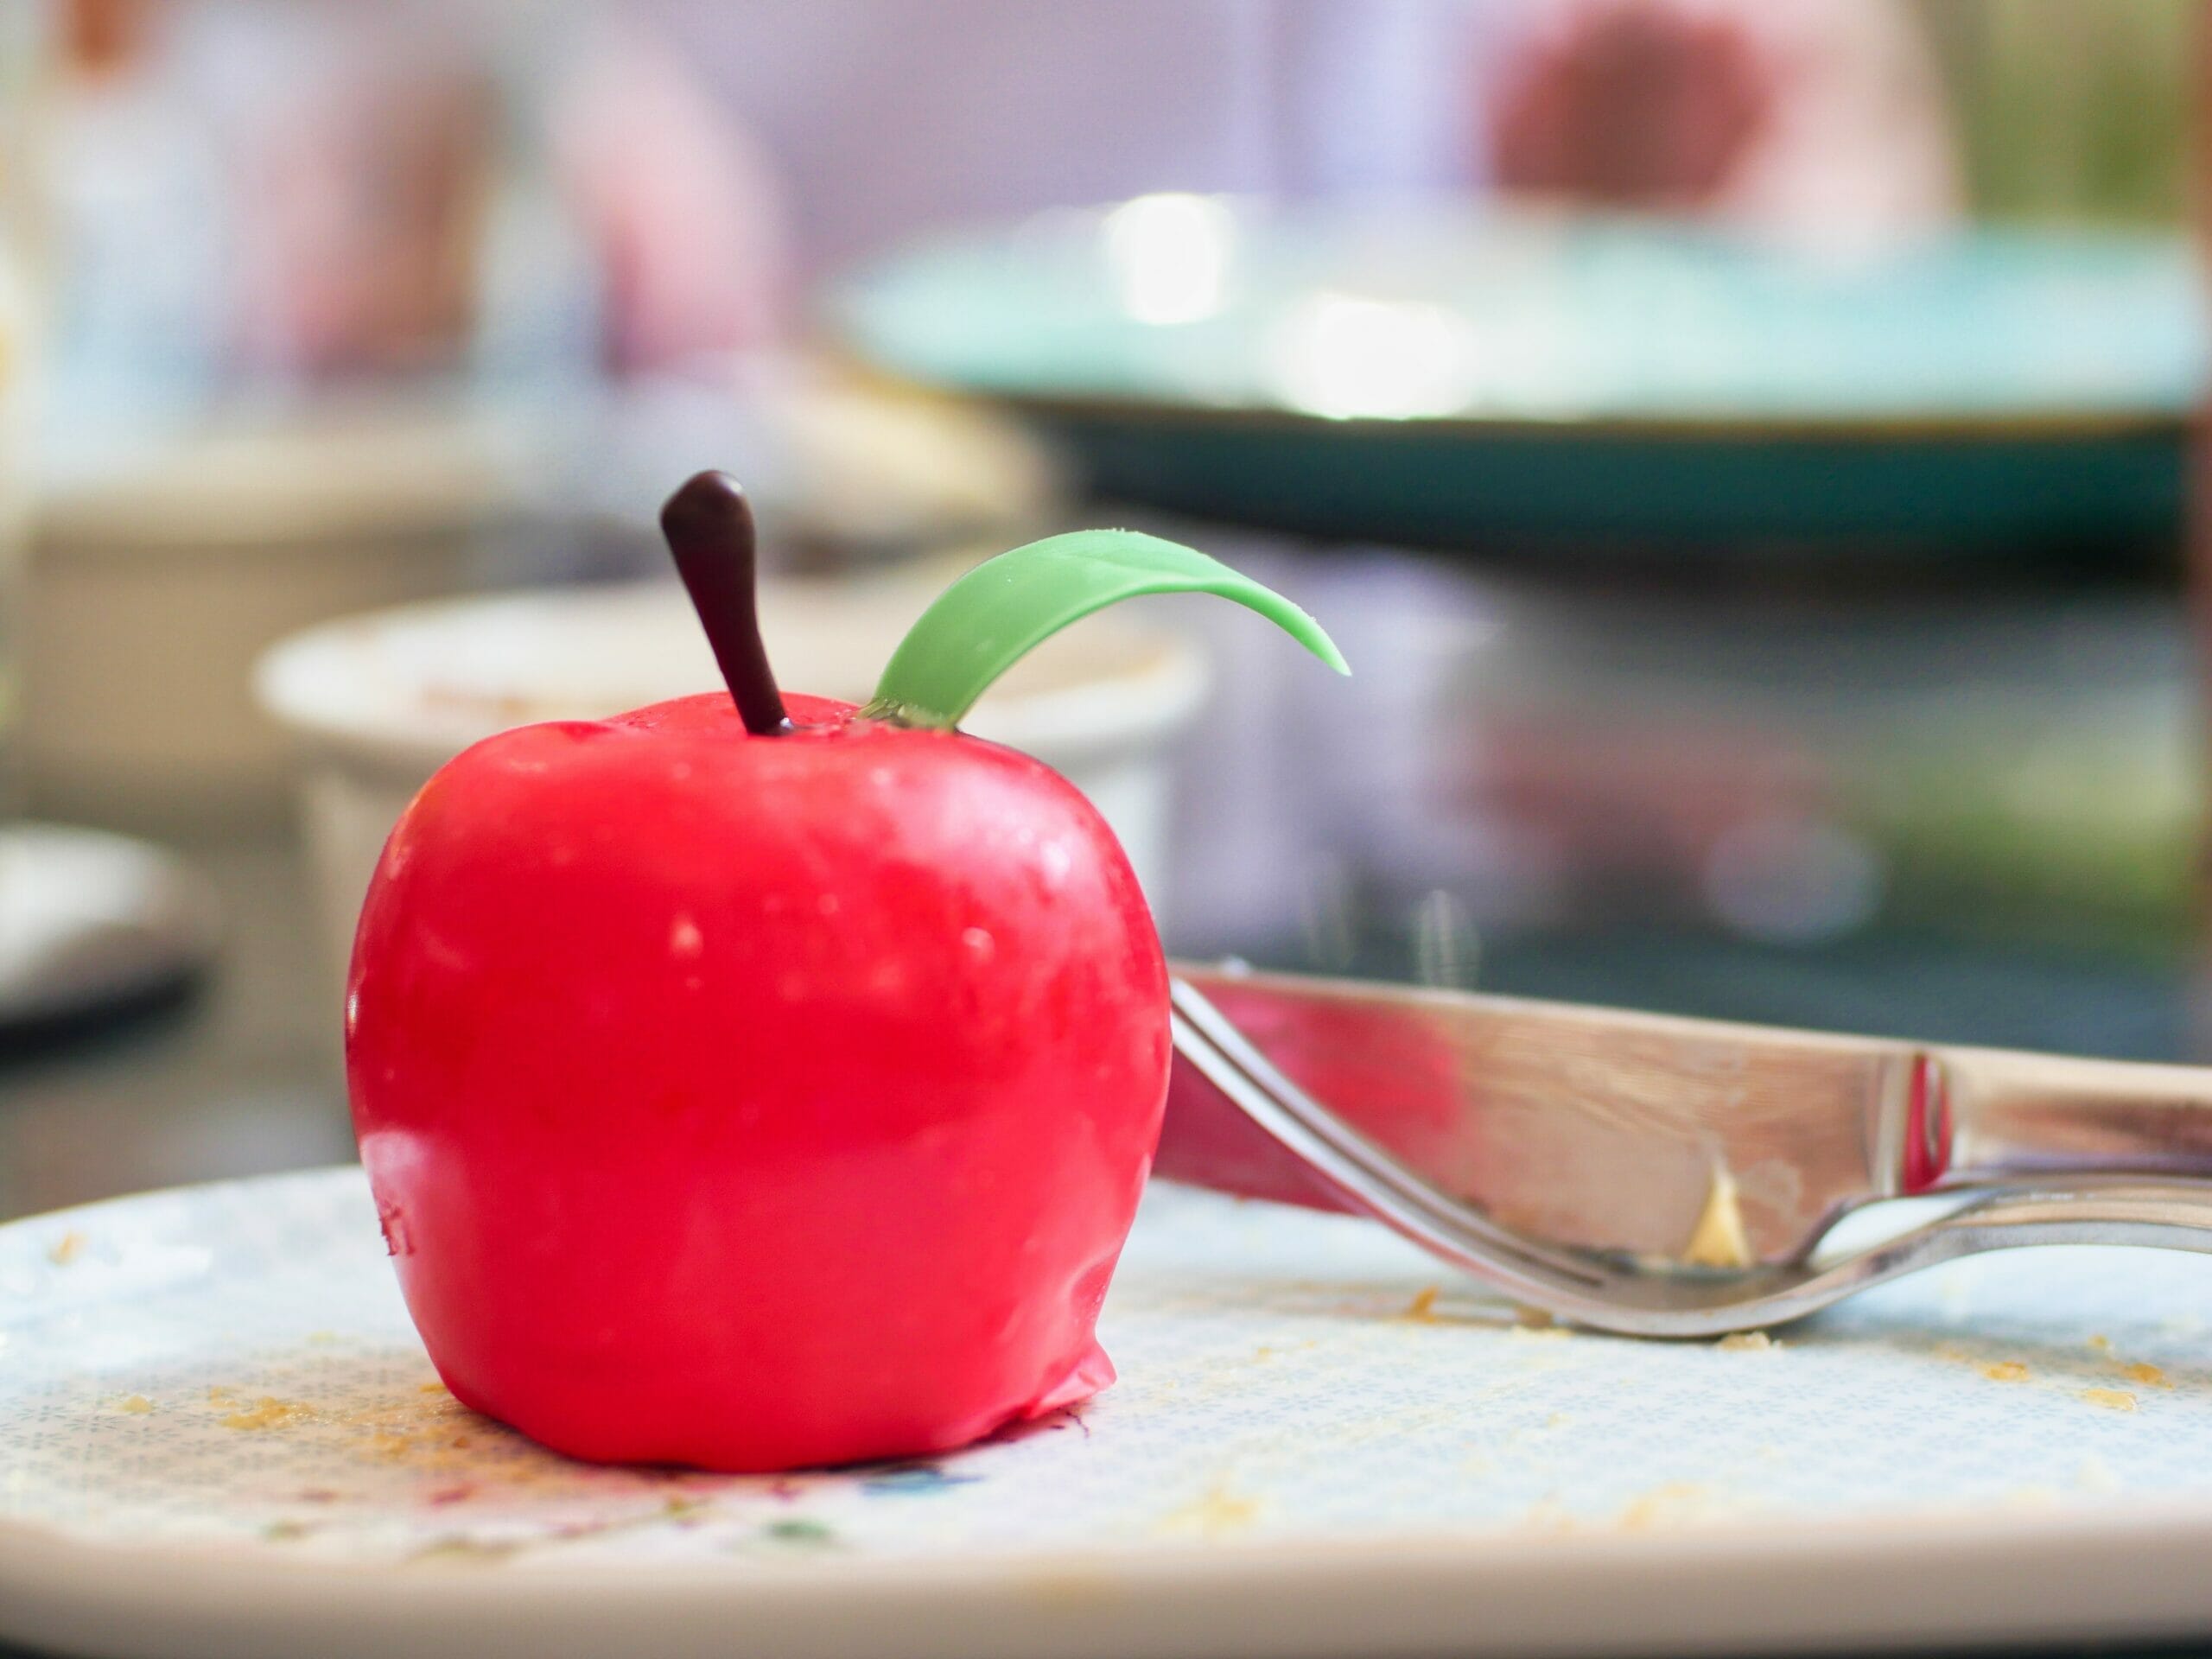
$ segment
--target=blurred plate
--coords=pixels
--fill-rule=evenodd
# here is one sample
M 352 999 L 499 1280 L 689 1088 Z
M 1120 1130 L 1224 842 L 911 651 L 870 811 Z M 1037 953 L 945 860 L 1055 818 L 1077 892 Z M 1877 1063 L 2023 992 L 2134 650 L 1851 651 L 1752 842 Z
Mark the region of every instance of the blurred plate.
M 1773 246 L 1661 222 L 1552 216 L 1450 204 L 1372 211 L 1299 209 L 1170 194 L 931 242 L 858 273 L 836 299 L 836 325 L 862 358 L 900 377 L 1008 401 L 1069 438 L 1103 491 L 1166 506 L 1304 531 L 1436 544 L 1517 535 L 1717 540 L 1868 538 L 1989 549 L 2164 533 L 2178 520 L 2182 425 L 2202 385 L 2206 350 L 2191 254 L 2180 237 L 2076 231 L 1976 231 L 1878 254 Z
M 0 825 L 0 1055 L 35 1049 L 53 1039 L 82 1034 L 111 1019 L 167 1002 L 191 988 L 217 950 L 219 923 L 214 895 L 201 878 L 171 855 L 149 843 L 89 829 L 18 822 Z
M 575 1465 L 461 1409 L 437 1385 L 401 1305 L 357 1169 L 161 1192 L 0 1228 L 0 1638 L 81 1652 L 173 1655 L 665 1655 L 1154 1656 L 1729 1651 L 2201 1634 L 2212 1627 L 2202 1562 L 2212 1542 L 2212 1259 L 2140 1252 L 2038 1251 L 1966 1262 L 1876 1293 L 1766 1347 L 1643 1343 L 1517 1328 L 1388 1234 L 1359 1223 L 1162 1187 L 1150 1192 L 1101 1327 L 1123 1379 L 1086 1409 L 955 1457 L 767 1479 Z

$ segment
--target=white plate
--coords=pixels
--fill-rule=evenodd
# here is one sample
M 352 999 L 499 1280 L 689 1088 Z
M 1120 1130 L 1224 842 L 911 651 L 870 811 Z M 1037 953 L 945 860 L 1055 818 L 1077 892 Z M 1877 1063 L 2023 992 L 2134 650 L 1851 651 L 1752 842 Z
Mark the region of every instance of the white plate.
M 578 1467 L 463 1413 L 436 1388 L 394 1289 L 359 1172 L 341 1170 L 159 1193 L 0 1228 L 0 1637 L 119 1656 L 694 1654 L 1170 1656 L 1712 1650 L 2032 1637 L 2045 1640 L 2212 1631 L 2212 1260 L 2130 1252 L 2033 1252 L 1970 1262 L 1876 1294 L 1763 1351 L 1649 1344 L 1516 1330 L 1409 1252 L 1363 1224 L 1161 1188 L 1150 1197 L 1105 1320 L 1123 1381 L 1076 1418 L 932 1463 L 768 1480 Z

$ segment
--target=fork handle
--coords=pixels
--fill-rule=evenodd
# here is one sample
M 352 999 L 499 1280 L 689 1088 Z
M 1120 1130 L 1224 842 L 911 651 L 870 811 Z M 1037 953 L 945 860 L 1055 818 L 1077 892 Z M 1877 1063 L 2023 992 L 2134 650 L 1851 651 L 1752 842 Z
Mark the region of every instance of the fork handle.
M 2088 1059 L 1978 1049 L 1936 1047 L 1925 1052 L 1916 1147 L 1908 1147 L 1907 1165 L 1923 1158 L 1926 1179 L 1908 1185 L 1979 1186 L 2077 1173 L 2132 1173 L 2188 1178 L 2212 1184 L 2212 1068 Z

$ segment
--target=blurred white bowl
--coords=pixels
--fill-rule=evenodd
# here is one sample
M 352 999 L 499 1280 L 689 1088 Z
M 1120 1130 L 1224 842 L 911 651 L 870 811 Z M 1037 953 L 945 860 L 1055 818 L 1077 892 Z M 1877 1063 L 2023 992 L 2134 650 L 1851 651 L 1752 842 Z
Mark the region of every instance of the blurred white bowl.
M 765 362 L 708 385 L 671 384 L 558 411 L 443 402 L 428 394 L 331 398 L 245 410 L 132 446 L 81 445 L 79 462 L 53 468 L 39 503 L 31 584 L 24 741 L 42 806 L 155 828 L 280 813 L 289 780 L 282 737 L 255 710 L 249 679 L 255 658 L 281 637 L 320 620 L 524 580 L 666 569 L 656 517 L 666 488 L 694 467 L 724 466 L 747 480 L 775 561 L 885 556 L 982 540 L 1009 546 L 1057 517 L 1058 477 L 1034 443 L 996 418 L 946 403 L 881 391 L 798 360 Z
M 102 460 L 98 468 L 53 483 L 39 500 L 31 572 L 23 741 L 42 805 L 153 826 L 281 811 L 286 776 L 282 738 L 257 715 L 250 691 L 251 664 L 272 641 L 313 621 L 466 588 L 484 547 L 528 497 L 519 434 L 470 414 L 392 403 L 226 422 Z
M 542 720 L 601 716 L 719 684 L 711 657 L 680 588 L 673 582 L 569 588 L 412 607 L 325 625 L 284 640 L 262 658 L 255 678 L 261 705 L 296 741 L 300 798 L 322 924 L 341 960 L 381 844 L 406 803 L 439 766 L 474 741 L 508 727 Z M 1056 637 L 1013 668 L 977 706 L 963 729 L 1034 754 L 1082 789 L 1111 823 L 1155 904 L 1164 890 L 1172 740 L 1199 709 L 1208 681 L 1205 657 L 1189 639 L 1120 618 L 1102 618 Z M 864 702 L 898 640 L 948 578 L 941 567 L 843 582 L 769 581 L 760 593 L 764 629 L 779 680 L 790 690 Z

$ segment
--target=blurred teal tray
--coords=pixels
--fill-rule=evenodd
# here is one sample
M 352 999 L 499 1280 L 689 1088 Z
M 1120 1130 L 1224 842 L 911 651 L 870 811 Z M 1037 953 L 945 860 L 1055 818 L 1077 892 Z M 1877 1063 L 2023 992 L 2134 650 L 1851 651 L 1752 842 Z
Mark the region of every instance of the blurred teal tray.
M 2196 261 L 2180 236 L 2074 230 L 1975 230 L 1875 256 L 1789 250 L 1654 222 L 1542 217 L 1454 206 L 1354 213 L 1157 197 L 936 240 L 859 272 L 832 296 L 831 325 L 864 361 L 902 378 L 1010 403 L 1067 440 L 1103 492 L 1161 506 L 1313 533 L 1452 546 L 1510 536 L 1847 544 L 1891 541 L 1970 552 L 2171 535 L 2180 518 L 2184 426 L 2207 376 Z

